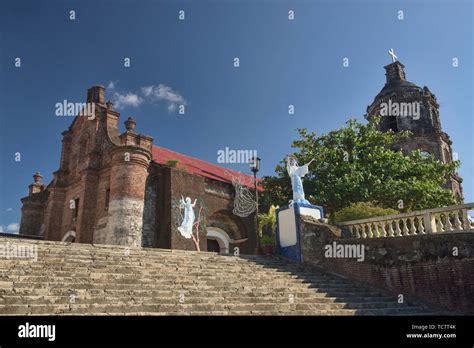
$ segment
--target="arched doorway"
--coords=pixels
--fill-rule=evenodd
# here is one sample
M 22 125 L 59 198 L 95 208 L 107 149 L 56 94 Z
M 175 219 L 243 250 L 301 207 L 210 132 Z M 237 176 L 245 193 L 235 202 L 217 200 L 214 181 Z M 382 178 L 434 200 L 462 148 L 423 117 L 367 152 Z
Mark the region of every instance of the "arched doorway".
M 214 239 L 207 239 L 207 251 L 210 252 L 215 252 L 220 253 L 220 247 L 218 241 Z
M 64 242 L 75 242 L 76 234 L 76 232 L 71 230 L 72 231 L 67 232 L 64 236 L 61 241 Z
M 221 254 L 229 254 L 229 243 L 231 239 L 227 233 L 223 230 L 219 228 L 215 227 L 207 227 L 207 231 L 208 251 L 218 252 Z M 209 250 L 210 247 L 213 250 Z

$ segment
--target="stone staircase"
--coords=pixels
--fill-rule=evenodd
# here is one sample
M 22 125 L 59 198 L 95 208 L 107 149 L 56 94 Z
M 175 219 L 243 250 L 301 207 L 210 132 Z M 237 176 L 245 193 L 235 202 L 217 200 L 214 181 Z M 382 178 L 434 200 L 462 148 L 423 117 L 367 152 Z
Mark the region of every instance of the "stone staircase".
M 0 238 L 0 245 L 37 245 L 38 257 L 36 263 L 29 259 L 0 257 L 0 315 L 69 315 L 302 315 L 431 315 L 435 313 L 417 304 L 399 304 L 395 296 L 356 286 L 348 281 L 315 268 L 304 267 L 279 258 L 250 256 L 225 256 L 212 253 L 154 249 L 127 248 L 119 246 L 80 244 L 5 238 Z

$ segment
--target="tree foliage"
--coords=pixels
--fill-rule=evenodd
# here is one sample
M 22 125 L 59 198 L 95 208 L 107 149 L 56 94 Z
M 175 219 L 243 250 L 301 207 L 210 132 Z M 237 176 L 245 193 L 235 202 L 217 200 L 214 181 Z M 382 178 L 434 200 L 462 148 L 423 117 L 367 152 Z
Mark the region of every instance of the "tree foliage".
M 280 207 L 272 205 L 271 205 L 268 212 L 266 213 L 259 213 L 258 216 L 258 233 L 259 237 L 262 237 L 263 228 L 266 226 L 270 226 L 272 234 L 274 233 L 276 226 L 276 210 Z
M 379 207 L 396 209 L 401 212 L 444 206 L 457 203 L 452 193 L 443 187 L 449 174 L 459 166 L 459 160 L 449 164 L 444 164 L 431 156 L 425 156 L 418 150 L 405 155 L 400 151 L 392 150 L 395 143 L 411 135 L 406 131 L 396 133 L 392 131 L 384 132 L 377 130 L 377 124 L 381 118 L 373 118 L 368 124 L 362 124 L 353 119 L 346 122 L 346 126 L 319 136 L 314 132 L 309 132 L 305 129 L 298 129 L 300 139 L 293 141 L 292 147 L 298 149 L 294 154 L 298 159 L 299 164 L 308 163 L 313 157 L 315 161 L 310 165 L 310 173 L 303 179 L 306 198 L 312 203 L 322 205 L 332 217 L 335 212 L 356 202 L 373 202 Z M 263 185 L 265 189 L 263 200 L 266 204 L 286 205 L 291 195 L 291 183 L 286 171 L 284 160 L 276 168 L 277 176 L 264 178 Z
M 359 202 L 357 203 L 353 203 L 347 207 L 343 208 L 335 213 L 334 220 L 335 223 L 341 222 L 362 219 L 394 214 L 398 214 L 397 210 L 389 208 L 381 208 L 377 206 L 372 202 Z

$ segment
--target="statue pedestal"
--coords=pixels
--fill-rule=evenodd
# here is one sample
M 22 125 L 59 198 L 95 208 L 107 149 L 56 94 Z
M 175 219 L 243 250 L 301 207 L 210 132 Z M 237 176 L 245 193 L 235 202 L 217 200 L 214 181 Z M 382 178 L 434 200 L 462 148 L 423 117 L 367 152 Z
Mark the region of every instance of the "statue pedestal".
M 298 262 L 302 262 L 301 248 L 301 244 L 300 240 L 301 236 L 300 225 L 300 215 L 307 215 L 317 219 L 322 219 L 324 216 L 323 208 L 315 205 L 303 203 L 294 203 L 293 207 L 285 206 L 276 210 L 277 226 L 277 230 L 276 237 L 278 253 L 282 256 Z

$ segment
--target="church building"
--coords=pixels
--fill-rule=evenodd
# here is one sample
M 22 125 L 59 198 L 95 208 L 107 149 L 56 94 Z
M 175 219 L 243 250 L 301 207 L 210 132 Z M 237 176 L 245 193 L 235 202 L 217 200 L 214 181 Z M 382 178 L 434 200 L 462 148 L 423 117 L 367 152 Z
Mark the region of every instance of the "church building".
M 235 215 L 233 211 L 237 181 L 253 195 L 254 178 L 232 170 L 155 145 L 151 136 L 135 132 L 136 122 L 132 117 L 126 120 L 124 133 L 119 132 L 119 113 L 113 109 L 113 103 L 105 101 L 105 87 L 95 85 L 87 91 L 87 102 L 95 105 L 95 117 L 76 116 L 67 131 L 63 132 L 62 149 L 59 169 L 53 173 L 54 178 L 48 185 L 42 184 L 40 172 L 34 175 L 34 181 L 29 187 L 29 195 L 21 200 L 23 205 L 20 229 L 20 235 L 36 236 L 46 240 L 71 241 L 86 243 L 111 244 L 138 247 L 154 247 L 172 249 L 197 250 L 196 243 L 177 232 L 182 219 L 179 206 L 182 197 L 199 200 L 200 213 L 195 212 L 200 221 L 198 249 L 228 253 L 238 247 L 240 253 L 252 254 L 256 245 L 255 212 L 247 216 Z

